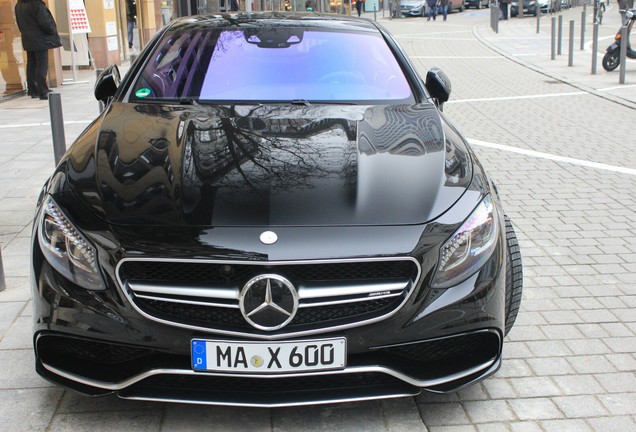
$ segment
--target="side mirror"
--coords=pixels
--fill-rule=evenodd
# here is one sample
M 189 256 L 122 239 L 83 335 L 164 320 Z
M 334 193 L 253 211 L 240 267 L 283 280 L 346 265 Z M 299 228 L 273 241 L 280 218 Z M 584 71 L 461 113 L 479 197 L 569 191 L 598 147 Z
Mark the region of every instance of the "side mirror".
M 101 73 L 97 79 L 95 86 L 94 93 L 96 99 L 106 104 L 110 98 L 114 96 L 121 82 L 120 73 L 117 65 L 111 65 Z
M 445 73 L 439 68 L 433 68 L 427 72 L 425 85 L 428 90 L 431 97 L 435 99 L 439 108 L 441 110 L 444 103 L 449 100 L 451 89 L 451 84 L 449 79 Z

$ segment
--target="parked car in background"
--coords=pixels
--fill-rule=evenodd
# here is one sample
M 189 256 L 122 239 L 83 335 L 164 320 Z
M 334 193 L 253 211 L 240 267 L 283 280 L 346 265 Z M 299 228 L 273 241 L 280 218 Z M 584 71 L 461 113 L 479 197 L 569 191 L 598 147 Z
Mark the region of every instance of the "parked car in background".
M 402 15 L 407 16 L 426 16 L 426 11 L 427 5 L 426 0 L 403 0 L 401 3 L 401 11 Z
M 502 363 L 504 339 L 516 320 L 522 296 L 522 262 L 516 235 L 495 187 L 472 148 L 441 110 L 451 91 L 450 79 L 436 67 L 421 78 L 392 35 L 374 20 L 319 13 L 256 12 L 179 18 L 153 36 L 122 81 L 117 66 L 107 67 L 97 80 L 94 94 L 106 107 L 71 146 L 45 184 L 38 199 L 31 244 L 35 366 L 38 373 L 52 382 L 91 396 L 114 394 L 126 399 L 258 407 L 272 407 L 361 400 L 454 391 L 493 375 Z
M 522 5 L 523 9 L 522 10 L 523 15 L 531 15 L 536 16 L 538 8 L 538 0 L 523 0 Z M 519 1 L 512 1 L 510 7 L 510 16 L 515 17 L 519 15 Z
M 487 8 L 489 5 L 490 0 L 465 0 L 464 5 L 465 8 L 467 9 L 471 7 L 473 7 L 477 9 L 481 9 L 483 7 Z
M 537 0 L 541 13 L 544 14 L 555 12 L 556 6 L 556 1 L 558 0 Z
M 449 7 L 448 11 L 449 13 L 455 11 L 461 12 L 463 11 L 465 7 L 464 0 L 450 0 L 449 3 Z

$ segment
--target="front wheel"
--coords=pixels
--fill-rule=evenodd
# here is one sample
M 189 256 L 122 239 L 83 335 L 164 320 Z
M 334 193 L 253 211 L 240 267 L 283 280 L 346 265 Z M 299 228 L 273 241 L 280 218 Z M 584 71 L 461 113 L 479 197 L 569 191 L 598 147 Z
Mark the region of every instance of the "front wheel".
M 614 50 L 606 53 L 602 61 L 602 65 L 605 70 L 609 72 L 614 70 L 618 67 L 620 62 L 619 52 L 618 50 Z
M 505 229 L 507 249 L 506 259 L 505 296 L 505 334 L 507 335 L 513 326 L 517 317 L 520 306 L 522 295 L 523 277 L 521 255 L 518 241 L 511 222 L 509 218 L 505 215 Z

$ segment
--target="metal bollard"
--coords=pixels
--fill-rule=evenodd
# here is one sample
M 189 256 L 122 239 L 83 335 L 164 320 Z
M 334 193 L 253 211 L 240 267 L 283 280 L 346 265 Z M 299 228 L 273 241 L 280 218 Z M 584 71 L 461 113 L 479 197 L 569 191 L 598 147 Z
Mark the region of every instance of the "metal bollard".
M 574 50 L 574 20 L 570 20 L 569 23 L 569 45 L 568 62 L 568 66 L 573 66 Z
M 563 16 L 559 14 L 558 19 L 558 25 L 557 46 L 557 55 L 561 55 L 562 53 L 562 40 L 563 20 Z
M 585 30 L 586 20 L 585 7 L 581 14 L 581 29 L 580 46 L 580 50 L 584 50 Z
M 66 142 L 64 128 L 63 114 L 61 100 L 61 95 L 58 93 L 49 93 L 49 105 L 51 122 L 51 126 L 53 143 L 55 164 L 57 165 L 66 151 Z
M 556 56 L 556 17 L 553 16 L 551 19 L 551 60 L 555 60 Z
M 2 259 L 2 249 L 0 245 L 0 292 L 5 290 L 6 288 L 6 284 L 5 279 L 3 266 Z
M 536 33 L 539 34 L 540 32 L 540 27 L 541 11 L 540 7 L 537 7 L 537 12 L 536 16 L 537 18 L 536 29 Z
M 591 72 L 594 76 L 597 72 L 597 68 L 598 48 L 598 42 L 599 32 L 598 34 L 599 26 L 597 22 L 593 23 L 593 32 L 592 55 L 592 65 Z
M 620 30 L 621 34 L 620 57 L 619 56 L 620 65 L 620 69 L 619 84 L 625 84 L 626 72 L 626 61 L 627 47 L 629 40 L 628 38 L 629 36 L 626 25 L 623 25 Z
M 374 4 L 374 21 L 377 21 L 377 6 L 378 5 Z

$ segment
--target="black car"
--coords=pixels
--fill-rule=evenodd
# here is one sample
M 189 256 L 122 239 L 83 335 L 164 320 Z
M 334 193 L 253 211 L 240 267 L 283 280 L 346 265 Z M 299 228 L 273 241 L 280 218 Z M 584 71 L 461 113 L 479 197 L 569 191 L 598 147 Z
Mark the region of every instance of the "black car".
M 280 406 L 342 401 L 454 391 L 493 374 L 501 365 L 503 340 L 516 319 L 522 292 L 521 258 L 515 234 L 494 187 L 468 144 L 440 111 L 452 88 L 445 74 L 433 68 L 422 81 L 392 36 L 371 20 L 315 14 L 250 14 L 187 17 L 173 22 L 154 37 L 122 81 L 115 66 L 106 69 L 96 83 L 95 94 L 107 107 L 73 144 L 46 183 L 37 204 L 32 243 L 36 369 L 47 380 L 89 395 L 115 394 L 123 398 L 253 406 Z
M 465 0 L 464 4 L 466 9 L 473 7 L 477 9 L 481 9 L 482 7 L 487 8 L 488 8 L 490 4 L 490 0 Z

